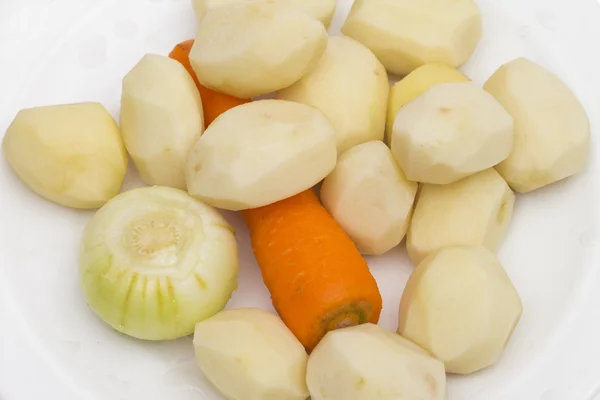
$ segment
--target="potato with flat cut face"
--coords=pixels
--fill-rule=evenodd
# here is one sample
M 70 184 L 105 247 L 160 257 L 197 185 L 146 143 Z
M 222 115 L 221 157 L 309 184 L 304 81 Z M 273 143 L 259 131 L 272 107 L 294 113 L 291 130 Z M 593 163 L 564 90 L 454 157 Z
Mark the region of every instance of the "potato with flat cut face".
M 508 157 L 513 147 L 513 119 L 499 103 L 488 93 L 471 81 L 458 83 L 440 83 L 401 108 L 396 116 L 393 128 L 391 148 L 396 159 L 409 180 L 425 183 L 440 184 L 449 184 L 468 176 L 496 165 Z
M 446 379 L 443 364 L 421 348 L 399 335 L 375 324 L 364 324 L 357 326 L 330 331 L 311 353 L 308 362 L 306 380 L 312 400 L 441 400 L 445 399 Z
M 320 193 L 322 203 L 356 244 L 361 253 L 377 255 L 385 253 L 399 244 L 405 236 L 418 186 L 418 183 L 408 181 L 394 159 L 388 147 L 382 141 L 371 141 L 354 147 L 341 155 L 334 170 L 323 182 Z
M 9 164 L 16 174 L 30 189 L 47 199 L 64 206 L 83 209 L 91 209 L 100 207 L 119 193 L 127 169 L 128 159 L 117 124 L 105 108 L 100 103 L 78 103 L 38 107 L 21 110 L 8 128 L 2 142 L 2 151 Z
M 390 147 L 394 123 L 396 115 L 400 108 L 416 98 L 439 83 L 454 82 L 468 82 L 470 79 L 459 71 L 442 63 L 428 63 L 416 69 L 408 75 L 393 85 L 390 91 L 388 104 L 385 141 Z
M 497 362 L 510 338 L 522 314 L 522 305 L 520 297 L 502 266 L 493 254 L 483 246 L 468 246 L 464 247 L 447 247 L 430 255 L 421 262 L 410 277 L 402 296 L 399 313 L 399 333 L 430 352 L 445 364 L 446 373 L 469 374 L 490 366 Z
M 422 65 L 432 62 L 442 62 L 453 67 L 459 67 L 467 62 L 480 40 L 482 33 L 481 14 L 475 0 L 356 0 L 342 28 L 342 33 L 357 40 L 372 50 L 390 73 L 401 75 L 405 75 Z
M 306 368 L 308 356 L 303 346 L 286 326 L 275 314 L 259 309 L 235 309 L 223 311 L 208 319 L 197 324 L 194 335 L 194 347 L 198 365 L 204 374 L 227 399 L 262 400 L 304 400 L 309 396 L 305 380 Z
M 121 102 L 120 124 L 125 145 L 135 164 L 143 181 L 149 185 L 169 186 L 180 189 L 186 189 L 184 166 L 189 152 L 196 141 L 202 135 L 204 128 L 201 98 L 192 78 L 180 63 L 166 56 L 146 54 L 124 78 Z
M 325 116 L 314 108 L 302 104 L 281 100 L 261 100 L 231 108 L 215 120 L 196 143 L 189 156 L 186 172 L 188 193 L 214 207 L 231 210 L 240 210 L 264 206 L 290 197 L 314 186 L 328 175 L 335 166 L 337 158 L 334 130 Z
M 356 145 L 372 140 L 381 140 L 383 136 L 389 89 L 388 77 L 384 68 L 374 55 L 365 47 L 352 39 L 340 36 L 330 38 L 327 49 L 316 68 L 293 85 L 277 92 L 277 98 L 303 103 L 321 110 L 330 121 L 335 129 L 339 154 Z
M 590 126 L 586 111 L 573 93 L 557 76 L 526 58 L 519 58 L 504 65 L 496 71 L 484 85 L 484 89 L 493 95 L 515 119 L 515 142 L 513 151 L 508 158 L 496 167 L 498 171 L 515 191 L 525 193 L 559 181 L 581 172 L 586 166 L 589 154 Z
M 410 259 L 418 265 L 427 255 L 444 247 L 463 245 L 482 245 L 493 251 L 497 249 L 503 239 L 511 221 L 515 197 L 508 185 L 495 169 L 491 168 L 448 185 L 422 184 L 407 237 L 407 248 Z
M 222 7 L 217 7 L 208 12 L 199 27 L 193 48 L 190 54 L 190 61 L 199 81 L 204 86 L 240 98 L 249 98 L 269 93 L 290 86 L 315 67 L 327 46 L 327 31 L 319 21 L 295 7 L 290 7 L 278 2 L 255 0 L 249 0 Z
M 317 19 L 321 21 L 326 28 L 330 25 L 332 19 L 336 8 L 336 0 L 275 0 L 287 5 L 297 7 Z M 199 21 L 203 19 L 207 12 L 216 7 L 224 6 L 248 0 L 193 0 L 193 3 L 196 14 Z

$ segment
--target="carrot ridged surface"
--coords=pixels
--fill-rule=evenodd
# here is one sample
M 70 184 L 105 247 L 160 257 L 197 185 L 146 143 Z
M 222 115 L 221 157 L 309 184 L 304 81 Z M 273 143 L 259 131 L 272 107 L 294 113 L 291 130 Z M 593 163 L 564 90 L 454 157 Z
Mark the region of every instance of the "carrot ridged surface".
M 309 189 L 297 195 L 279 202 L 259 208 L 242 211 L 242 215 L 250 230 L 253 251 L 260 267 L 264 281 L 271 294 L 273 305 L 284 322 L 308 350 L 312 350 L 327 332 L 334 329 L 370 322 L 377 323 L 382 309 L 382 299 L 376 282 L 369 270 L 367 262 L 361 255 L 352 241 L 322 205 L 313 190 Z
M 200 93 L 202 101 L 205 124 L 207 128 L 219 115 L 236 106 L 250 102 L 248 99 L 242 99 L 212 90 L 200 84 L 189 60 L 189 55 L 194 44 L 194 39 L 178 43 L 169 55 L 169 57 L 180 62 L 191 75 Z

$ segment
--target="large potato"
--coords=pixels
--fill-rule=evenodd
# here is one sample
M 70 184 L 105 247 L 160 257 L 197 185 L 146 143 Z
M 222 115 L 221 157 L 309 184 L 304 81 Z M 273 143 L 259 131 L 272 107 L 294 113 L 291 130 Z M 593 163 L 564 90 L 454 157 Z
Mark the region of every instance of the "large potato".
M 442 62 L 454 67 L 458 67 L 466 63 L 475 49 L 482 35 L 482 26 L 480 10 L 474 0 L 356 0 L 342 28 L 342 33 L 359 41 L 372 50 L 389 72 L 399 75 L 406 75 L 421 65 L 432 62 Z
M 471 81 L 459 83 L 440 83 L 401 108 L 397 113 L 393 128 L 391 148 L 398 162 L 409 180 L 435 184 L 448 184 L 480 171 L 494 166 L 507 158 L 512 150 L 513 142 L 513 119 L 491 95 Z
M 21 180 L 36 193 L 56 203 L 69 207 L 84 209 L 91 209 L 100 207 L 119 193 L 127 168 L 128 158 L 116 122 L 103 106 L 97 103 L 78 103 L 33 108 L 21 110 L 10 125 L 3 139 L 2 151 L 9 164 Z
M 446 378 L 443 364 L 425 351 L 401 336 L 375 324 L 364 324 L 353 327 L 330 331 L 311 353 L 308 362 L 306 379 L 312 400 L 441 400 L 445 399 Z
M 511 221 L 515 197 L 507 184 L 495 169 L 491 168 L 448 185 L 422 184 L 407 237 L 407 250 L 412 261 L 418 264 L 429 254 L 444 247 L 463 245 L 482 245 L 493 251 L 497 249 L 503 239 Z
M 194 335 L 194 346 L 197 361 L 203 373 L 227 399 L 236 400 L 304 400 L 309 396 L 305 380 L 306 368 L 308 356 L 303 346 L 276 315 L 259 309 L 235 309 L 222 311 L 214 316 L 197 324 Z
M 337 158 L 334 130 L 324 115 L 314 108 L 302 104 L 281 100 L 260 100 L 233 108 L 216 119 L 197 142 L 190 154 L 186 170 L 188 190 L 191 195 L 215 207 L 232 210 L 239 210 L 264 206 L 292 196 L 314 186 L 329 174 L 335 166 Z
M 145 184 L 167 186 L 186 189 L 184 166 L 189 152 L 196 141 L 201 135 L 204 129 L 201 99 L 192 77 L 180 63 L 168 57 L 147 53 L 141 60 L 123 79 L 120 120 L 121 130 L 126 147 L 134 162 Z
M 191 64 L 201 84 L 212 89 L 240 98 L 249 98 L 258 96 L 284 88 L 296 82 L 316 65 L 326 49 L 327 43 L 327 33 L 323 25 L 316 19 L 294 7 L 290 7 L 278 2 L 255 0 L 249 0 L 222 7 L 217 7 L 208 12 L 199 27 L 195 42 L 190 54 Z
M 330 38 L 326 51 L 316 68 L 293 85 L 276 93 L 278 98 L 299 102 L 315 107 L 322 111 L 332 124 L 336 132 L 338 152 L 339 154 L 356 145 L 372 140 L 382 140 L 383 138 L 389 87 L 388 77 L 384 68 L 374 55 L 364 46 L 350 38 L 339 36 Z
M 382 254 L 398 245 L 405 236 L 418 187 L 417 183 L 408 181 L 394 159 L 388 147 L 382 141 L 371 141 L 354 147 L 341 155 L 334 170 L 323 182 L 320 193 L 322 203 L 356 244 L 361 253 L 377 255 Z
M 440 83 L 451 82 L 466 82 L 470 80 L 469 78 L 456 69 L 441 63 L 428 63 L 416 69 L 398 82 L 394 84 L 390 91 L 388 104 L 386 128 L 386 143 L 391 146 L 391 139 L 393 130 L 393 126 L 396 115 L 400 108 L 436 85 Z
M 494 364 L 500 357 L 513 332 L 522 314 L 522 306 L 520 298 L 508 276 L 499 262 L 489 250 L 481 246 L 472 247 L 447 247 L 430 255 L 418 266 L 410 277 L 402 296 L 399 313 L 399 333 L 430 352 L 444 363 L 447 373 L 469 374 Z
M 329 27 L 336 8 L 336 0 L 275 0 L 287 5 L 293 6 L 298 8 L 321 21 L 325 27 Z M 193 0 L 194 7 L 198 20 L 202 21 L 207 12 L 216 7 L 224 6 L 248 0 Z
M 521 193 L 528 192 L 564 179 L 583 171 L 588 159 L 590 138 L 590 125 L 586 112 L 574 94 L 557 76 L 526 58 L 519 58 L 500 67 L 484 85 L 484 89 L 493 95 L 515 119 L 515 139 L 514 148 L 508 159 L 499 164 L 496 168 L 514 190 Z

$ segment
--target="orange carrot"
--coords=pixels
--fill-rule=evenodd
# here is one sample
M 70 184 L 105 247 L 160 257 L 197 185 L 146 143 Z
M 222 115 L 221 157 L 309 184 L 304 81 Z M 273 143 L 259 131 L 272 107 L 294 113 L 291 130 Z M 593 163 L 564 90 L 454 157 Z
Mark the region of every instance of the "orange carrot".
M 242 99 L 212 90 L 200 84 L 188 58 L 195 40 L 187 40 L 176 45 L 169 55 L 169 57 L 180 62 L 187 70 L 193 78 L 200 93 L 203 105 L 204 119 L 206 127 L 220 115 L 231 108 L 251 101 L 247 99 Z
M 321 204 L 313 190 L 309 189 L 297 195 L 279 202 L 259 208 L 242 211 L 242 215 L 250 230 L 252 247 L 262 273 L 263 279 L 270 292 L 274 307 L 286 325 L 310 352 L 328 331 L 369 322 L 377 324 L 382 308 L 382 299 L 376 282 L 369 270 L 367 263 L 348 236 Z

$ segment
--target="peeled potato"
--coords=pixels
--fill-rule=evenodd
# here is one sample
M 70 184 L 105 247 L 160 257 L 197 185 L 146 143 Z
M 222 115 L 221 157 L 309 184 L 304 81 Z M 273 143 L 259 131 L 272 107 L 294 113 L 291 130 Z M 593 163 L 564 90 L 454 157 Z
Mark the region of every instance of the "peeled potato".
M 474 51 L 482 35 L 481 14 L 475 0 L 432 1 L 414 0 L 361 0 L 355 2 L 342 28 L 342 33 L 357 40 L 372 50 L 389 72 L 399 75 L 406 75 L 421 65 L 432 62 L 441 62 L 457 68 L 467 62 Z
M 422 184 L 407 237 L 407 250 L 412 261 L 418 264 L 429 254 L 444 247 L 463 245 L 483 245 L 493 252 L 497 249 L 505 235 L 511 220 L 515 197 L 508 185 L 495 169 L 491 168 L 448 185 Z
M 435 184 L 449 184 L 472 174 L 494 166 L 507 158 L 512 150 L 513 142 L 513 119 L 491 95 L 472 82 L 440 83 L 401 108 L 397 114 L 394 122 L 391 147 L 395 157 L 409 180 Z
M 419 264 L 409 279 L 402 296 L 399 313 L 399 333 L 430 352 L 445 364 L 446 373 L 469 374 L 494 364 L 499 359 L 515 328 L 522 314 L 522 306 L 520 298 L 508 276 L 499 262 L 489 250 L 481 246 L 447 247 L 430 255 Z
M 341 155 L 334 170 L 323 182 L 320 193 L 322 203 L 355 243 L 361 253 L 376 255 L 382 254 L 398 245 L 405 236 L 418 186 L 418 183 L 408 181 L 394 159 L 388 147 L 382 141 L 371 141 L 354 147 Z
M 33 108 L 21 110 L 10 125 L 3 139 L 2 150 L 7 161 L 16 174 L 30 189 L 47 199 L 64 206 L 83 209 L 91 209 L 100 207 L 119 193 L 127 169 L 128 159 L 116 122 L 100 103 L 78 103 Z
M 306 368 L 308 356 L 304 348 L 282 321 L 275 315 L 269 312 L 257 309 L 234 309 L 223 311 L 208 319 L 197 324 L 194 335 L 194 345 L 197 361 L 203 373 L 226 398 L 232 400 L 304 400 L 309 396 L 305 380 Z
M 186 173 L 189 194 L 215 207 L 236 211 L 263 206 L 285 199 L 312 187 L 328 175 L 335 166 L 337 155 L 334 130 L 325 116 L 314 108 L 302 104 L 281 100 L 261 100 L 231 108 L 214 121 L 195 145 L 189 156 Z
M 200 22 L 201 22 L 205 16 L 207 12 L 208 4 L 213 0 L 192 0 L 192 4 L 193 6 L 194 12 L 199 23 Z M 234 0 L 221 0 L 225 3 L 229 3 L 229 1 L 236 1 Z
M 316 19 L 294 7 L 290 7 L 279 2 L 255 0 L 249 0 L 222 7 L 213 8 L 201 22 L 195 42 L 190 54 L 190 61 L 200 83 L 209 88 L 240 98 L 250 98 L 285 88 L 296 82 L 317 64 L 327 46 L 327 33 L 323 25 Z
M 293 6 L 298 8 L 321 21 L 325 27 L 329 27 L 336 8 L 336 0 L 275 0 L 277 1 L 281 1 L 282 4 Z M 207 12 L 216 7 L 224 6 L 241 2 L 247 0 L 193 0 L 194 7 L 199 21 L 203 19 Z
M 590 140 L 590 124 L 585 110 L 573 93 L 557 76 L 526 58 L 519 58 L 504 65 L 492 75 L 483 88 L 493 95 L 515 119 L 515 138 L 514 149 L 508 158 L 496 167 L 512 188 L 518 192 L 525 193 L 556 182 L 581 172 L 585 167 L 588 159 Z
M 446 377 L 443 364 L 431 356 L 424 350 L 397 334 L 373 324 L 365 324 L 357 326 L 330 331 L 311 353 L 308 362 L 306 379 L 312 400 L 443 400 L 445 396 Z
M 436 85 L 440 83 L 449 82 L 466 82 L 470 80 L 469 78 L 456 69 L 442 63 L 428 63 L 416 69 L 393 86 L 390 91 L 387 114 L 386 133 L 386 143 L 391 146 L 391 139 L 395 117 L 400 108 Z
M 312 106 L 322 111 L 332 124 L 336 132 L 338 152 L 339 154 L 356 145 L 372 140 L 382 140 L 383 136 L 389 88 L 387 73 L 375 56 L 364 46 L 350 38 L 339 36 L 330 38 L 326 51 L 315 69 L 293 85 L 276 93 L 278 98 L 294 101 Z
M 186 188 L 184 166 L 189 152 L 196 141 L 201 135 L 204 129 L 201 99 L 192 77 L 179 62 L 164 56 L 147 54 L 141 60 L 123 79 L 120 122 L 125 145 L 135 164 L 145 184 L 167 186 L 182 189 Z

